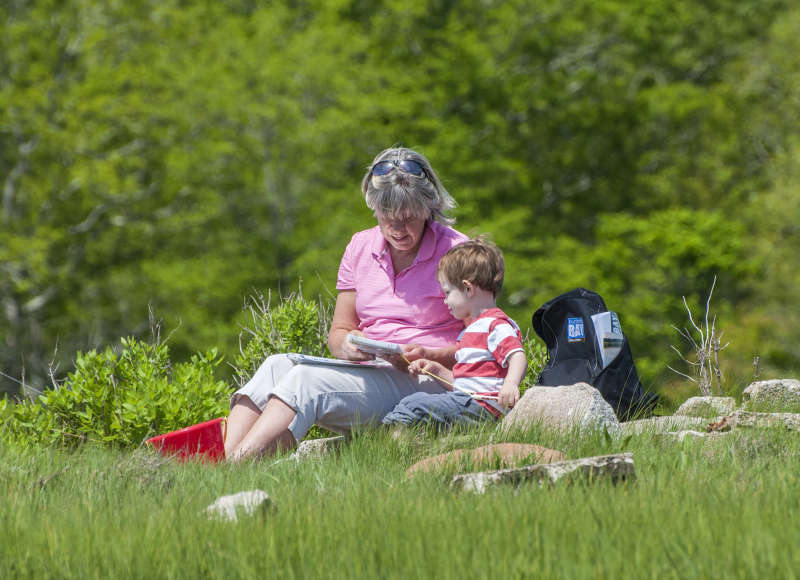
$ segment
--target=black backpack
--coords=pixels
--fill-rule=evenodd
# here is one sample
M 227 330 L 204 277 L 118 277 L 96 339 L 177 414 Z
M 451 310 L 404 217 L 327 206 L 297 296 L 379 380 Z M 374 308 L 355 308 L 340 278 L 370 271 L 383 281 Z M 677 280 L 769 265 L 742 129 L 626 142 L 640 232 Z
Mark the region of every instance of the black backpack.
M 618 343 L 619 353 L 603 368 L 602 355 L 592 319 L 592 315 L 609 312 L 600 294 L 581 288 L 577 288 L 545 302 L 532 316 L 532 324 L 535 331 L 544 341 L 548 349 L 548 360 L 537 380 L 537 385 L 550 386 L 569 385 L 579 382 L 585 382 L 594 386 L 614 409 L 618 417 L 622 421 L 649 415 L 659 400 L 656 394 L 644 391 L 635 367 L 629 343 L 619 327 L 618 331 L 622 338 Z

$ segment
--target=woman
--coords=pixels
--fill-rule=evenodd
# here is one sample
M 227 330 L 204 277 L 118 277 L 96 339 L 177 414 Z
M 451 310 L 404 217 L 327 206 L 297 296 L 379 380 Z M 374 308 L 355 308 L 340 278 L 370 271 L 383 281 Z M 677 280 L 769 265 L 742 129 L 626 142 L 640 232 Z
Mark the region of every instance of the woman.
M 454 362 L 455 343 L 464 323 L 453 318 L 444 303 L 436 275 L 439 258 L 451 248 L 468 238 L 448 225 L 454 221 L 447 215 L 456 205 L 425 157 L 409 148 L 390 148 L 377 155 L 362 182 L 362 192 L 379 225 L 355 234 L 346 249 L 340 265 L 337 283 L 338 294 L 328 340 L 333 357 L 354 361 L 367 361 L 374 356 L 359 350 L 346 339 L 349 333 L 402 344 L 405 358 L 392 356 L 393 367 L 374 368 L 295 363 L 288 355 L 269 356 L 246 385 L 232 396 L 225 448 L 227 458 L 234 460 L 295 447 L 314 423 L 336 432 L 346 432 L 356 425 L 377 424 L 403 397 L 418 391 L 437 393 L 445 391 L 439 382 L 428 376 L 414 376 L 406 372 L 406 362 L 420 358 L 433 359 L 451 368 Z

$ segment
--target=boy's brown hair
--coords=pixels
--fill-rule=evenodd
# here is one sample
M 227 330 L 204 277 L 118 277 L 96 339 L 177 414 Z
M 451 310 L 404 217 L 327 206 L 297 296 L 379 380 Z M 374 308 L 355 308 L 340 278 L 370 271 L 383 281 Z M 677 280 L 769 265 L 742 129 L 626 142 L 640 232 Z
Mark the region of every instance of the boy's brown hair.
M 463 281 L 465 280 L 484 290 L 491 291 L 495 299 L 502 288 L 504 276 L 504 261 L 502 253 L 498 247 L 483 235 L 453 247 L 441 258 L 436 274 L 454 287 L 461 287 Z

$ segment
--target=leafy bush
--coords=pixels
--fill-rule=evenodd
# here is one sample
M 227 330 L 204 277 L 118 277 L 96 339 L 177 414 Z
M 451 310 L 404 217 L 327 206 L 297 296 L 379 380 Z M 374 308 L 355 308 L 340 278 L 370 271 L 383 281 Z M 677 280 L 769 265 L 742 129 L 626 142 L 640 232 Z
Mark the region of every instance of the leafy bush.
M 525 378 L 520 386 L 520 393 L 523 394 L 530 387 L 536 384 L 536 380 L 540 372 L 547 362 L 548 354 L 546 346 L 543 341 L 535 337 L 531 338 L 529 331 L 523 338 L 523 345 L 527 359 L 527 369 Z
M 282 298 L 277 306 L 271 307 L 271 293 L 266 298 L 261 294 L 251 295 L 245 306 L 245 314 L 249 319 L 248 324 L 240 335 L 240 353 L 236 358 L 233 365 L 238 383 L 241 387 L 249 380 L 261 364 L 268 356 L 280 353 L 295 352 L 318 356 L 331 356 L 326 343 L 331 320 L 331 306 L 320 298 L 315 302 L 303 298 L 299 291 Z M 314 439 L 332 436 L 332 433 L 314 424 L 305 438 Z
M 123 338 L 119 354 L 110 347 L 103 352 L 92 351 L 78 354 L 74 370 L 62 385 L 46 392 L 33 401 L 24 401 L 14 405 L 5 401 L 0 408 L 3 424 L 0 430 L 0 439 L 23 444 L 48 443 L 73 444 L 89 440 L 117 446 L 136 446 L 149 436 L 167 432 L 227 414 L 229 389 L 225 382 L 214 379 L 214 370 L 221 362 L 214 348 L 203 354 L 193 355 L 188 363 L 171 364 L 167 345 L 157 339 L 151 344 L 132 338 Z
M 238 384 L 244 385 L 268 356 L 280 353 L 295 352 L 318 356 L 331 356 L 326 343 L 331 320 L 331 306 L 320 298 L 317 302 L 305 299 L 297 292 L 282 298 L 277 306 L 271 307 L 271 294 L 266 298 L 260 294 L 251 296 L 245 306 L 246 315 L 249 319 L 249 323 L 240 335 L 240 353 L 233 362 Z

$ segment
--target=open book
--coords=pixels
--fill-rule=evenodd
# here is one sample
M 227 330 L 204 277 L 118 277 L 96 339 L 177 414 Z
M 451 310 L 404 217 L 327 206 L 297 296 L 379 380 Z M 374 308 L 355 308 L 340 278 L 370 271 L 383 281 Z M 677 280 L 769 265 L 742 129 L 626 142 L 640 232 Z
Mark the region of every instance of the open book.
M 361 351 L 378 355 L 402 355 L 403 351 L 401 345 L 390 342 L 373 340 L 362 336 L 348 334 L 347 339 L 350 343 L 354 344 Z
M 365 368 L 391 367 L 391 364 L 381 359 L 365 361 L 353 361 L 341 359 L 329 358 L 303 354 L 297 353 L 290 353 L 286 355 L 294 362 L 298 364 L 317 364 L 339 366 L 360 367 Z

